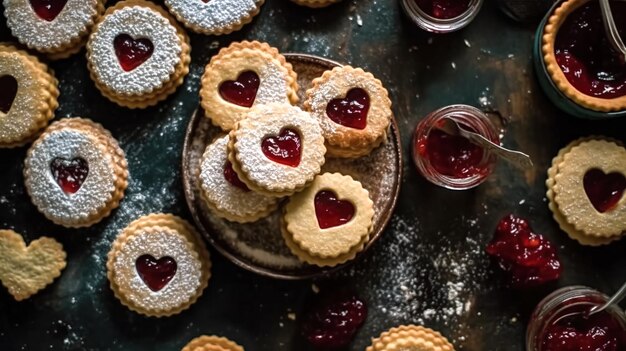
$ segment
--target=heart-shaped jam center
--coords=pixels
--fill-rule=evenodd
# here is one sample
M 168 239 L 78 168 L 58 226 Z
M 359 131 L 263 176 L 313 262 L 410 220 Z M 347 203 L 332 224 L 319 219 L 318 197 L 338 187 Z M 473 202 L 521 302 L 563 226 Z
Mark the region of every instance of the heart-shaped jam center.
M 596 210 L 602 213 L 606 212 L 614 208 L 621 199 L 626 188 L 626 177 L 620 173 L 615 172 L 606 174 L 600 169 L 591 169 L 584 174 L 583 181 L 584 189 L 589 199 Z
M 42 19 L 50 22 L 54 20 L 63 9 L 68 1 L 66 0 L 30 0 L 31 6 L 36 14 Z
M 249 192 L 250 190 L 245 183 L 242 182 L 235 171 L 234 170 L 230 161 L 227 161 L 224 167 L 224 176 L 227 181 L 232 185 L 246 192 Z
M 0 111 L 6 114 L 9 112 L 17 94 L 18 86 L 17 80 L 13 76 L 5 75 L 0 77 Z
M 370 104 L 369 96 L 366 91 L 360 88 L 354 88 L 349 90 L 345 98 L 341 99 L 334 99 L 329 102 L 326 109 L 326 113 L 331 120 L 337 123 L 347 127 L 361 130 L 366 128 L 367 124 L 367 115 L 369 110 Z
M 301 156 L 301 149 L 302 147 L 300 134 L 295 130 L 287 128 L 283 128 L 278 136 L 269 136 L 263 139 L 262 144 L 262 151 L 267 158 L 275 162 L 292 167 L 296 167 L 300 164 Z
M 150 58 L 154 50 L 153 42 L 146 38 L 135 39 L 126 34 L 119 34 L 114 40 L 114 47 L 116 55 L 121 66 L 124 71 L 128 72 L 133 70 Z
M 152 291 L 157 292 L 164 288 L 172 279 L 175 275 L 177 270 L 177 263 L 173 258 L 166 256 L 157 260 L 153 256 L 146 254 L 139 257 L 136 262 L 136 269 L 139 275 L 144 282 Z
M 231 103 L 248 108 L 252 106 L 255 100 L 260 83 L 259 76 L 253 71 L 246 71 L 241 73 L 235 81 L 223 81 L 219 87 L 220 96 L 225 100 Z
M 319 226 L 322 229 L 334 227 L 342 225 L 350 221 L 353 217 L 355 213 L 355 207 L 351 202 L 344 200 L 339 200 L 335 192 L 328 190 L 322 190 L 316 194 L 314 201 L 315 211 Z
M 75 158 L 70 160 L 62 158 L 55 158 L 50 165 L 51 172 L 57 183 L 66 194 L 75 194 L 81 187 L 88 175 L 89 169 L 87 161 L 81 158 Z

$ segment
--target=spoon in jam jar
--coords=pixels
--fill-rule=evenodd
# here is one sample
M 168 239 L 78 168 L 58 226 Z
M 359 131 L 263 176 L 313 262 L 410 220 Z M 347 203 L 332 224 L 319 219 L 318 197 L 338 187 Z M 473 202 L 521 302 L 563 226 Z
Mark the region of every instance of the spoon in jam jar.
M 437 125 L 437 128 L 451 135 L 459 135 L 467 139 L 471 142 L 487 149 L 503 159 L 523 169 L 529 169 L 533 167 L 533 164 L 530 156 L 522 152 L 508 149 L 496 144 L 479 134 L 463 128 L 454 120 L 446 117 L 441 120 L 443 123 Z
M 590 316 L 603 311 L 613 304 L 618 304 L 625 296 L 626 298 L 626 283 L 624 283 L 624 284 L 605 304 L 601 305 L 597 305 L 591 308 L 588 313 L 588 316 Z
M 626 46 L 622 40 L 620 36 L 615 22 L 613 16 L 609 2 L 609 0 L 600 0 L 600 5 L 602 17 L 604 25 L 607 35 L 609 41 L 612 47 L 620 54 L 622 63 L 624 63 L 626 59 Z

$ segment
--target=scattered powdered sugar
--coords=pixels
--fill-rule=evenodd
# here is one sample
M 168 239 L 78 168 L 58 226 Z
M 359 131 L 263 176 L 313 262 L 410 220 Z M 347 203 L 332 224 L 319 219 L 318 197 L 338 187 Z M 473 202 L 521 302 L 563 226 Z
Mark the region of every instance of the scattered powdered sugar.
M 285 69 L 279 65 L 277 61 L 269 61 L 268 63 L 259 69 L 260 83 L 254 103 L 256 105 L 265 104 L 275 102 L 285 102 L 288 96 L 287 91 L 288 88 L 287 83 L 287 79 Z
M 190 26 L 198 29 L 205 34 L 212 34 L 221 33 L 228 29 L 235 27 L 257 10 L 263 0 L 213 0 L 209 1 L 187 0 L 166 0 L 165 3 L 173 14 L 182 22 Z

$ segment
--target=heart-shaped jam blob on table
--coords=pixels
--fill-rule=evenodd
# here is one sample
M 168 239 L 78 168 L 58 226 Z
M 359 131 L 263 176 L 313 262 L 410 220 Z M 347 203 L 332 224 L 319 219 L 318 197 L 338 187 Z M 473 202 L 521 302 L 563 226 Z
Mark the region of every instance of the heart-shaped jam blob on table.
M 326 109 L 326 112 L 329 118 L 336 123 L 340 124 L 347 127 L 362 130 L 366 128 L 367 124 L 367 117 L 370 105 L 370 98 L 366 91 L 360 88 L 354 88 L 349 90 L 345 98 L 341 99 L 334 99 L 329 102 Z
M 9 112 L 17 94 L 18 86 L 17 80 L 13 76 L 5 75 L 0 77 L 0 111 L 6 114 Z
M 258 89 L 260 84 L 260 77 L 253 71 L 244 71 L 238 76 L 237 80 L 233 81 L 230 80 L 222 82 L 219 87 L 220 96 L 225 100 L 236 105 L 248 108 L 252 106 L 256 98 Z
M 51 172 L 57 183 L 66 194 L 75 194 L 81 187 L 88 175 L 89 169 L 87 161 L 81 158 L 75 158 L 70 160 L 62 158 L 55 158 L 50 165 Z
M 136 262 L 136 269 L 139 275 L 144 282 L 152 291 L 157 292 L 161 290 L 172 280 L 176 273 L 177 269 L 177 264 L 175 260 L 168 256 L 162 257 L 158 260 L 148 254 L 146 254 L 139 257 Z
M 339 200 L 335 192 L 328 190 L 322 190 L 315 195 L 314 202 L 315 211 L 319 226 L 322 229 L 340 226 L 349 222 L 353 217 L 355 213 L 355 207 L 350 201 L 344 200 Z
M 300 134 L 296 130 L 288 128 L 283 128 L 278 136 L 269 136 L 263 139 L 261 147 L 264 154 L 267 158 L 277 163 L 292 167 L 296 167 L 300 164 L 302 147 Z
M 615 172 L 606 174 L 600 169 L 591 169 L 584 174 L 583 181 L 585 192 L 595 209 L 602 213 L 606 212 L 614 208 L 622 197 L 626 188 L 626 178 L 623 174 Z
M 68 0 L 30 0 L 31 6 L 36 14 L 42 19 L 50 22 L 54 20 L 64 8 Z
M 227 181 L 232 185 L 246 192 L 249 192 L 250 190 L 245 183 L 242 182 L 237 174 L 234 170 L 230 161 L 227 161 L 224 167 L 224 176 Z
M 124 34 L 119 34 L 114 40 L 114 47 L 116 55 L 121 66 L 124 71 L 129 72 L 133 70 L 142 64 L 150 58 L 154 50 L 154 45 L 149 39 L 145 38 L 134 39 L 130 35 Z

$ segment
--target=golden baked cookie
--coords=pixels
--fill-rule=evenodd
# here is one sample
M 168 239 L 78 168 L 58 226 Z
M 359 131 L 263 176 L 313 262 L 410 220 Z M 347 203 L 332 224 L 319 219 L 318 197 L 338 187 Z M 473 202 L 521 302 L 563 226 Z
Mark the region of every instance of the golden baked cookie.
M 342 0 L 290 0 L 293 2 L 297 4 L 298 5 L 313 8 L 321 8 L 326 7 L 341 1 Z
M 321 171 L 321 167 L 325 161 L 324 155 L 326 151 L 320 127 L 310 115 L 297 107 L 286 104 L 273 103 L 265 105 L 259 105 L 250 110 L 246 118 L 238 123 L 230 133 L 229 152 L 229 161 L 241 180 L 252 190 L 265 195 L 278 197 L 287 196 L 304 188 Z
M 127 186 L 128 170 L 124 153 L 110 133 L 100 125 L 87 119 L 77 118 L 66 118 L 53 123 L 33 144 L 28 152 L 24 168 L 25 185 L 33 203 L 47 218 L 57 224 L 69 227 L 86 227 L 98 222 L 109 215 L 112 210 L 118 207 Z
M 57 99 L 59 95 L 58 82 L 46 65 L 40 62 L 36 57 L 15 48 L 5 43 L 0 43 L 0 148 L 9 148 L 23 145 L 35 138 L 37 134 L 41 132 L 52 118 L 58 105 Z
M 231 221 L 243 223 L 255 221 L 268 215 L 277 209 L 278 199 L 272 196 L 266 196 L 252 191 L 240 180 L 228 159 L 228 152 L 227 147 L 229 139 L 228 134 L 215 139 L 206 149 L 202 157 L 199 175 L 203 198 L 211 211 L 218 216 Z
M 453 345 L 443 336 L 438 332 L 431 329 L 420 326 L 412 325 L 403 325 L 398 327 L 392 328 L 388 331 L 384 332 L 377 338 L 372 339 L 372 345 L 366 348 L 366 351 L 454 351 Z
M 372 201 L 367 190 L 362 187 L 361 183 L 349 176 L 336 173 L 326 173 L 316 177 L 310 186 L 291 197 L 284 209 L 282 232 L 288 246 L 296 256 L 307 263 L 323 266 L 333 266 L 351 259 L 360 251 L 369 240 L 369 236 L 372 230 L 374 211 Z
M 168 12 L 151 2 L 140 0 L 125 0 L 107 9 L 103 17 L 98 21 L 87 43 L 87 56 L 90 75 L 96 86 L 105 97 L 121 106 L 132 108 L 144 108 L 155 105 L 169 96 L 183 83 L 184 77 L 189 73 L 190 51 L 189 38 L 186 33 Z
M 4 14 L 7 19 L 7 25 L 15 37 L 23 44 L 29 48 L 48 55 L 52 59 L 59 59 L 68 57 L 78 52 L 85 44 L 88 36 L 93 27 L 95 22 L 104 11 L 105 0 L 68 0 L 46 1 L 20 0 L 4 1 L 5 10 Z
M 188 344 L 183 347 L 181 351 L 244 351 L 244 348 L 236 343 L 224 337 L 202 335 L 191 340 Z
M 213 57 L 206 67 L 202 80 L 202 84 L 200 92 L 202 108 L 214 125 L 221 127 L 225 132 L 234 128 L 236 123 L 243 120 L 252 107 L 262 104 L 276 103 L 293 104 L 298 103 L 297 90 L 298 92 L 297 76 L 292 67 L 278 51 L 266 43 L 244 41 L 232 43 L 229 47 L 221 49 L 219 53 Z
M 353 68 L 349 66 L 342 66 L 326 72 L 320 77 L 313 80 L 313 87 L 307 91 L 307 97 L 304 103 L 304 109 L 310 112 L 312 116 L 318 120 L 323 131 L 329 156 L 340 157 L 360 157 L 368 154 L 386 140 L 392 117 L 391 103 L 387 91 L 379 80 L 370 73 L 366 72 L 359 68 Z
M 227 34 L 239 30 L 246 24 L 250 23 L 254 17 L 258 14 L 265 0 L 213 0 L 209 1 L 187 0 L 165 0 L 165 4 L 176 18 L 188 28 L 194 32 L 209 35 L 218 35 Z
M 42 237 L 33 241 L 27 246 L 21 235 L 11 230 L 0 230 L 0 280 L 14 298 L 18 301 L 27 299 L 53 282 L 59 276 L 66 265 L 66 254 L 61 244 L 52 238 Z
M 107 266 L 107 276 L 112 290 L 121 303 L 133 311 L 150 317 L 161 317 L 177 314 L 190 307 L 202 294 L 208 283 L 211 265 L 209 254 L 204 243 L 192 225 L 181 218 L 167 214 L 150 214 L 134 221 L 120 233 L 114 242 L 108 255 Z

